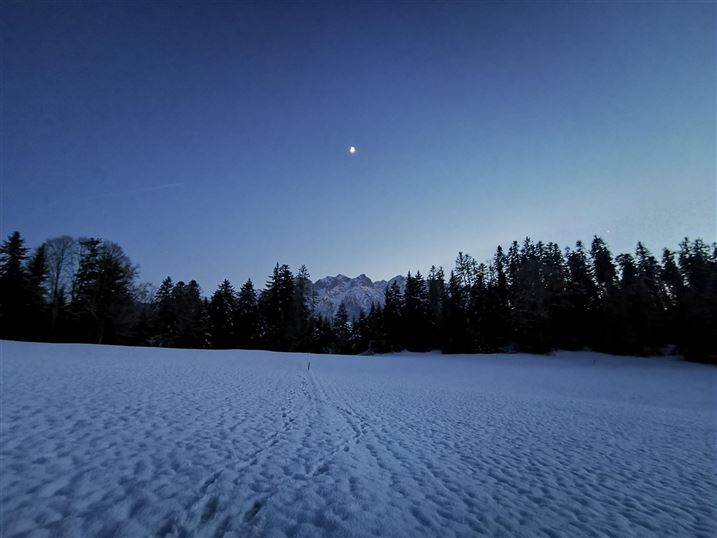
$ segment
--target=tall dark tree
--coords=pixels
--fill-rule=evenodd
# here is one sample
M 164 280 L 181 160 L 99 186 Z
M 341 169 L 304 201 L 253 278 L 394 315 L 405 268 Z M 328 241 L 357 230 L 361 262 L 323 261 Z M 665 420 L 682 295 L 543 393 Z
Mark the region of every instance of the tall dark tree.
M 264 328 L 264 345 L 270 350 L 287 350 L 291 348 L 293 328 L 292 326 L 295 309 L 295 290 L 294 277 L 287 265 L 281 265 L 277 263 L 261 297 L 260 306 Z
M 513 336 L 520 349 L 533 352 L 544 352 L 550 349 L 548 326 L 550 317 L 549 304 L 549 291 L 542 276 L 542 259 L 544 245 L 540 243 L 534 244 L 530 239 L 526 238 L 520 251 L 520 257 L 516 269 L 515 280 L 511 292 L 511 301 L 514 306 Z
M 466 287 L 465 292 L 467 298 L 467 302 L 465 310 L 467 331 L 466 336 L 467 352 L 484 352 L 488 350 L 487 340 L 490 338 L 486 327 L 488 320 L 487 306 L 488 284 L 488 272 L 485 264 L 481 263 L 476 265 L 473 272 L 472 283 Z
M 196 280 L 191 280 L 186 285 L 180 280 L 172 290 L 172 307 L 175 326 L 175 333 L 172 344 L 176 347 L 189 348 L 203 348 L 208 347 L 211 339 L 211 332 L 214 327 L 212 321 L 213 321 L 202 297 L 201 289 Z
M 712 249 L 701 240 L 697 239 L 691 242 L 686 238 L 680 245 L 679 260 L 680 268 L 685 285 L 678 297 L 680 315 L 679 332 L 679 348 L 688 359 L 717 363 L 717 247 L 712 244 Z
M 568 272 L 565 260 L 559 246 L 552 241 L 544 245 L 540 253 L 540 260 L 541 264 L 540 275 L 544 290 L 544 308 L 547 312 L 546 327 L 547 349 L 554 349 L 560 341 L 569 313 L 570 308 L 567 285 L 568 277 Z
M 345 304 L 342 302 L 339 306 L 333 320 L 332 326 L 335 339 L 335 352 L 341 354 L 346 354 L 351 352 L 351 326 Z
M 424 279 L 419 270 L 413 277 L 409 271 L 407 276 L 403 302 L 404 344 L 409 351 L 425 351 L 429 349 L 434 328 L 431 312 L 431 307 L 428 290 Z
M 219 286 L 213 295 L 209 303 L 209 315 L 211 324 L 212 346 L 219 349 L 226 349 L 236 347 L 237 343 L 237 338 L 235 322 L 237 315 L 237 298 L 235 290 L 229 281 L 226 278 Z
M 291 342 L 291 349 L 297 351 L 307 351 L 311 347 L 312 331 L 312 316 L 313 300 L 310 276 L 306 266 L 302 265 L 297 274 L 294 280 L 293 305 L 290 314 L 289 338 Z
M 177 328 L 176 312 L 173 295 L 174 285 L 172 278 L 168 276 L 162 282 L 155 294 L 153 305 L 153 323 L 151 344 L 161 347 L 172 347 L 176 336 Z
M 33 298 L 30 276 L 26 270 L 25 265 L 28 251 L 20 234 L 16 230 L 0 245 L 0 334 L 2 338 L 15 339 L 23 339 L 28 337 L 28 333 L 32 332 L 30 328 L 30 315 Z
M 258 345 L 260 337 L 259 332 L 259 312 L 256 292 L 252 282 L 249 278 L 242 286 L 238 294 L 236 312 L 236 331 L 237 347 L 244 349 L 253 349 Z
M 624 328 L 622 324 L 622 316 L 620 302 L 617 289 L 618 284 L 616 268 L 610 251 L 604 241 L 596 235 L 591 245 L 592 272 L 594 276 L 597 288 L 597 294 L 595 302 L 595 322 L 591 340 L 596 349 L 615 353 L 619 351 L 620 343 L 623 339 Z
M 456 275 L 454 271 L 451 271 L 448 281 L 447 290 L 443 309 L 445 332 L 443 336 L 444 345 L 443 351 L 449 353 L 462 353 L 467 352 L 468 347 L 467 324 L 467 315 L 466 311 L 467 303 L 467 294 L 464 290 L 461 284 L 461 279 Z
M 616 349 L 623 350 L 635 354 L 638 350 L 638 341 L 635 326 L 636 321 L 634 316 L 639 314 L 643 308 L 638 304 L 641 294 L 641 286 L 634 258 L 631 254 L 622 253 L 616 256 L 616 261 L 620 269 L 618 294 L 616 294 L 616 308 L 612 313 L 619 322 L 619 330 L 615 331 L 612 345 L 616 346 Z
M 73 285 L 71 309 L 74 316 L 77 337 L 83 341 L 102 343 L 118 343 L 123 342 L 131 325 L 131 317 L 133 313 L 133 302 L 131 291 L 137 272 L 135 268 L 119 246 L 111 242 L 102 242 L 98 238 L 80 239 L 81 252 L 78 271 L 75 276 Z
M 680 335 L 680 319 L 682 318 L 681 311 L 682 307 L 681 300 L 684 296 L 684 282 L 678 266 L 675 260 L 675 254 L 666 247 L 663 251 L 660 275 L 662 301 L 665 306 L 664 317 L 664 325 L 665 337 L 670 345 L 677 345 Z
M 29 288 L 28 291 L 28 313 L 33 322 L 26 328 L 28 329 L 27 336 L 33 339 L 43 339 L 47 337 L 49 328 L 48 323 L 47 294 L 48 296 L 46 285 L 48 274 L 48 270 L 46 252 L 46 248 L 44 244 L 39 246 L 34 254 L 29 258 L 27 265 L 27 271 Z
M 594 328 L 596 301 L 598 300 L 597 289 L 593 276 L 592 271 L 583 243 L 578 240 L 574 250 L 568 249 L 566 253 L 566 262 L 568 273 L 566 288 L 567 311 L 564 321 L 564 327 L 559 343 L 567 349 L 577 349 L 591 343 L 591 335 Z
M 501 350 L 507 345 L 511 330 L 510 322 L 511 314 L 509 279 L 509 261 L 501 246 L 498 246 L 490 270 L 488 288 L 486 292 L 486 318 L 483 324 L 486 332 L 486 342 L 487 350 L 493 352 Z
M 381 351 L 398 351 L 404 348 L 404 344 L 403 299 L 403 295 L 397 282 L 394 280 L 387 288 L 384 295 L 384 305 L 382 318 L 383 322 L 383 335 L 385 340 L 381 343 L 380 347 Z
M 656 353 L 665 343 L 665 311 L 666 307 L 662 290 L 661 275 L 661 270 L 659 262 L 642 243 L 638 242 L 635 255 L 638 282 L 636 302 L 633 306 L 633 321 L 641 353 Z
M 362 310 L 354 321 L 351 327 L 351 349 L 356 353 L 371 352 L 371 327 L 368 316 Z M 373 310 L 376 307 L 372 307 Z
M 595 278 L 597 283 L 600 288 L 601 295 L 606 295 L 617 286 L 617 274 L 611 253 L 602 238 L 595 236 L 592 242 L 591 249 L 591 255 L 593 263 L 593 269 Z
M 443 268 L 432 266 L 429 271 L 426 281 L 430 311 L 430 316 L 431 334 L 428 335 L 429 347 L 433 349 L 441 349 L 443 346 L 443 336 L 445 329 L 445 322 L 444 307 L 446 300 L 446 287 L 445 276 Z

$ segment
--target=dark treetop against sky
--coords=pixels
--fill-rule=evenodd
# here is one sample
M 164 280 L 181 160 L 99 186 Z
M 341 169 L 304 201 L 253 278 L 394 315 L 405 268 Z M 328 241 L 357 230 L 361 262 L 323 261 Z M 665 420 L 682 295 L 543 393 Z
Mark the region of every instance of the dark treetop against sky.
M 2 7 L 2 235 L 19 228 L 33 247 L 55 235 L 96 236 L 117 241 L 141 268 L 143 279 L 156 283 L 168 273 L 176 279 L 196 278 L 208 292 L 225 276 L 238 284 L 249 276 L 262 284 L 277 260 L 297 267 L 306 262 L 314 278 L 340 272 L 382 278 L 436 264 L 451 266 L 458 249 L 485 260 L 498 245 L 527 236 L 567 244 L 601 234 L 615 251 L 632 250 L 639 239 L 656 252 L 686 236 L 715 240 L 715 2 L 480 3 L 398 3 L 364 2 L 312 4 L 108 2 L 3 2 Z

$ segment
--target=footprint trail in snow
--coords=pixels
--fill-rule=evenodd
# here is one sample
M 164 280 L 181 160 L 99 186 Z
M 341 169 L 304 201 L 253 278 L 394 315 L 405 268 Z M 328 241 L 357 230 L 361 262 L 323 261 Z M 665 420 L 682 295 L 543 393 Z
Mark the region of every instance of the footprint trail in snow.
M 40 536 L 283 537 L 346 536 L 552 536 L 609 535 L 714 536 L 716 528 L 715 436 L 717 432 L 716 369 L 674 360 L 619 358 L 587 353 L 559 353 L 550 357 L 519 355 L 485 356 L 400 355 L 371 357 L 340 357 L 246 351 L 201 351 L 0 342 L 0 537 Z

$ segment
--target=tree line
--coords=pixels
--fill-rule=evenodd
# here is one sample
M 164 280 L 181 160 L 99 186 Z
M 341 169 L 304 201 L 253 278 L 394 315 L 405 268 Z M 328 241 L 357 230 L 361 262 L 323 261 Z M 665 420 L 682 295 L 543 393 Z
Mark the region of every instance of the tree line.
M 14 232 L 0 246 L 0 338 L 60 342 L 79 342 L 193 348 L 236 348 L 347 354 L 439 350 L 448 353 L 485 353 L 515 351 L 544 353 L 554 349 L 590 349 L 617 354 L 647 355 L 676 352 L 691 360 L 717 363 L 717 245 L 684 239 L 676 252 L 664 248 L 659 260 L 640 242 L 634 253 L 613 256 L 604 240 L 596 236 L 588 249 L 581 241 L 563 250 L 556 244 L 531 241 L 513 242 L 506 251 L 500 245 L 491 259 L 483 263 L 461 252 L 448 275 L 442 268 L 431 267 L 425 278 L 419 271 L 407 274 L 404 290 L 395 282 L 385 291 L 385 302 L 351 320 L 342 304 L 331 320 L 314 314 L 311 278 L 305 266 L 294 275 L 288 266 L 277 264 L 263 289 L 257 290 L 249 279 L 238 290 L 226 279 L 206 298 L 195 279 L 187 283 L 166 278 L 155 291 L 138 282 L 138 271 L 118 244 L 94 238 L 76 239 L 66 236 L 50 239 L 31 252 L 18 232 Z

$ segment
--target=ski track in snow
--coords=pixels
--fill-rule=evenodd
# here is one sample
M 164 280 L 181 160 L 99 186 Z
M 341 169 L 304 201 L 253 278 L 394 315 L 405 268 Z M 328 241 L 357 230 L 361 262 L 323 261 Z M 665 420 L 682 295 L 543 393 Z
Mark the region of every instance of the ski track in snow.
M 716 368 L 673 360 L 621 358 L 589 353 L 558 353 L 550 357 L 519 355 L 483 356 L 400 355 L 369 357 L 316 356 L 248 351 L 203 351 L 2 342 L 0 352 L 0 531 L 1 537 L 238 536 L 312 537 L 317 536 L 714 536 L 717 529 Z

